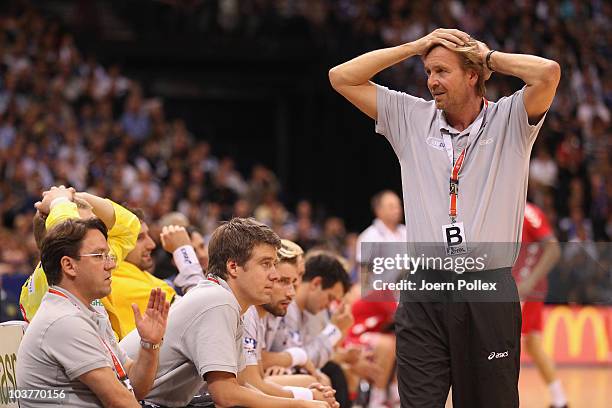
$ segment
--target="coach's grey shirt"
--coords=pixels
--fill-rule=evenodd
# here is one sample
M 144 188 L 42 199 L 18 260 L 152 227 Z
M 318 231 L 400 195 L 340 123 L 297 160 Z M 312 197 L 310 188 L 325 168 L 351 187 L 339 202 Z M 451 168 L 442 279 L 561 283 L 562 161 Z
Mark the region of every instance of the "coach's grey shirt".
M 464 222 L 467 244 L 486 243 L 513 243 L 508 251 L 496 251 L 487 261 L 487 269 L 512 266 L 518 253 L 527 189 L 529 161 L 531 149 L 544 120 L 544 116 L 535 126 L 529 124 L 523 100 L 525 87 L 508 97 L 504 97 L 495 103 L 489 102 L 477 119 L 484 118 L 482 129 L 468 138 L 470 127 L 459 134 L 447 124 L 442 111 L 437 109 L 434 101 L 429 101 L 377 85 L 377 111 L 376 132 L 387 138 L 400 161 L 407 235 L 409 251 L 418 256 L 420 243 L 439 243 L 443 247 L 442 225 L 450 224 L 449 211 L 449 182 L 452 166 L 445 148 L 443 132 L 449 132 L 453 141 L 454 161 L 464 145 L 468 148 L 459 178 L 458 211 L 457 222 Z
M 219 278 L 219 284 L 208 280 L 201 282 L 175 303 L 170 309 L 164 342 L 160 350 L 158 371 L 151 391 L 145 399 L 156 404 L 172 407 L 182 407 L 188 404 L 204 384 L 204 374 L 213 371 L 227 372 L 237 375 L 244 367 L 242 348 L 243 325 L 241 318 L 241 310 L 238 302 L 225 281 Z M 136 358 L 140 348 L 140 337 L 135 329 L 127 335 L 120 343 L 129 356 Z
M 18 388 L 28 390 L 42 390 L 65 393 L 65 398 L 59 399 L 50 398 L 28 399 L 21 399 L 19 403 L 22 408 L 46 406 L 95 407 L 102 407 L 101 401 L 86 385 L 79 380 L 79 376 L 99 368 L 108 367 L 114 369 L 113 360 L 107 347 L 111 349 L 125 369 L 127 355 L 118 345 L 111 328 L 108 316 L 95 310 L 89 305 L 85 305 L 76 297 L 68 291 L 58 286 L 51 286 L 66 297 L 50 293 L 44 295 L 40 308 L 27 329 L 20 345 L 17 357 L 16 375 Z

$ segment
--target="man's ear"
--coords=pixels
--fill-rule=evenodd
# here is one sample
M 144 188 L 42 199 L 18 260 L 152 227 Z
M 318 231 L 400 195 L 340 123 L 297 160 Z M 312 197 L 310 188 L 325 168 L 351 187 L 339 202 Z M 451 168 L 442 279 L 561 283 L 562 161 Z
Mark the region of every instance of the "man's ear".
M 236 261 L 229 259 L 226 263 L 226 270 L 229 278 L 230 275 L 234 279 L 238 277 L 238 270 L 237 272 L 238 265 Z
M 477 71 L 473 69 L 469 69 L 467 71 L 468 73 L 468 77 L 469 85 L 472 87 L 476 85 L 478 81 L 479 77 L 479 75 Z
M 63 256 L 60 260 L 60 265 L 63 273 L 64 273 L 69 277 L 74 279 L 77 275 L 77 271 L 75 267 L 75 260 L 67 256 Z

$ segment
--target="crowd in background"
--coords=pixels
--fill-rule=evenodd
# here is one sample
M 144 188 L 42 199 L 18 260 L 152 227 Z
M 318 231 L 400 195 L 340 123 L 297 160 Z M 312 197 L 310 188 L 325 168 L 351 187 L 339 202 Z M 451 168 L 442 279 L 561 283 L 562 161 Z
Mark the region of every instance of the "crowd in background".
M 0 15 L 0 276 L 7 282 L 11 276 L 30 274 L 38 255 L 32 232 L 33 205 L 50 186 L 64 184 L 143 209 L 152 223 L 175 209 L 186 215 L 192 225 L 207 235 L 222 221 L 233 216 L 252 216 L 272 226 L 281 237 L 292 239 L 306 249 L 316 246 L 331 247 L 353 261 L 357 231 L 347 231 L 341 217 L 319 217 L 314 203 L 292 196 L 296 208 L 288 208 L 279 198 L 282 187 L 271 169 L 256 164 L 247 175 L 238 171 L 234 156 L 215 157 L 215 150 L 202 135 L 193 135 L 183 120 L 166 117 L 163 100 L 148 96 L 136 78 L 126 78 L 118 65 L 102 66 L 93 55 L 77 49 L 73 35 L 29 6 L 22 13 Z M 469 1 L 411 2 L 406 0 L 274 1 L 252 1 L 218 0 L 213 15 L 217 29 L 232 35 L 255 35 L 266 25 L 268 31 L 298 20 L 320 41 L 333 43 L 337 30 L 348 32 L 362 50 L 399 44 L 421 37 L 439 26 L 460 28 L 501 51 L 536 54 L 559 61 L 564 77 L 533 151 L 530 173 L 530 199 L 543 208 L 561 241 L 589 243 L 609 241 L 612 236 L 610 149 L 610 110 L 612 106 L 612 75 L 610 71 L 612 4 L 604 1 Z M 594 272 L 585 272 L 569 261 L 561 265 L 556 288 L 565 291 L 559 300 L 583 302 L 609 300 L 612 278 L 607 243 L 587 255 L 596 260 Z M 411 59 L 384 72 L 380 81 L 394 88 L 429 98 L 419 59 Z M 492 101 L 519 88 L 519 80 L 497 76 L 488 85 L 487 95 Z M 186 2 L 197 8 L 200 2 Z

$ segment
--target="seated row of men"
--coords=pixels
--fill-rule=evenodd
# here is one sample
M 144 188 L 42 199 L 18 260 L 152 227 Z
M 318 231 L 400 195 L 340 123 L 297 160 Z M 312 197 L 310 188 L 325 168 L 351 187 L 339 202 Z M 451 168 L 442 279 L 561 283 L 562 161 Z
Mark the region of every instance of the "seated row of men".
M 208 248 L 208 268 L 205 276 L 186 229 L 179 227 L 165 227 L 160 237 L 164 248 L 171 253 L 179 273 L 175 282 L 185 295 L 181 298 L 171 286 L 146 272 L 152 267 L 151 251 L 154 247 L 142 217 L 111 201 L 58 186 L 46 192 L 37 206 L 38 235 L 42 261 L 22 290 L 22 311 L 30 323 L 20 347 L 17 362 L 17 378 L 19 389 L 64 389 L 70 406 L 140 406 L 138 400 L 151 406 L 184 407 L 206 387 L 217 406 L 338 407 L 330 379 L 319 368 L 332 366 L 330 377 L 335 377 L 331 360 L 334 349 L 353 322 L 349 308 L 340 301 L 349 289 L 348 275 L 341 261 L 332 253 L 320 252 L 305 256 L 297 244 L 279 238 L 270 228 L 251 219 L 234 219 L 218 227 L 211 236 Z M 313 316 L 327 309 L 335 301 L 341 305 L 323 323 Z M 22 401 L 21 407 L 29 407 L 58 401 Z M 302 375 L 277 375 L 299 371 Z

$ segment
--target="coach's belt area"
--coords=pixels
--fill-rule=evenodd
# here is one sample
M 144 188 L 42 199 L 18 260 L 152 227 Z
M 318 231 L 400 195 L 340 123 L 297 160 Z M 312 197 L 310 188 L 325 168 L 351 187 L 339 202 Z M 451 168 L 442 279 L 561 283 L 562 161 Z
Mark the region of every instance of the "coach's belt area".
M 452 271 L 421 269 L 412 274 L 405 274 L 402 278 L 404 284 L 400 294 L 400 302 L 519 302 L 518 292 L 510 267 L 490 270 L 467 272 L 460 274 Z

